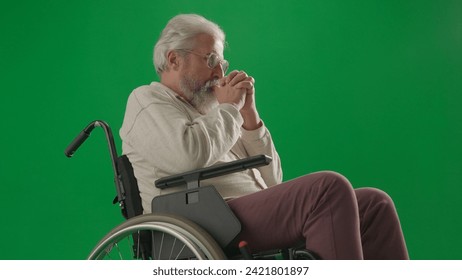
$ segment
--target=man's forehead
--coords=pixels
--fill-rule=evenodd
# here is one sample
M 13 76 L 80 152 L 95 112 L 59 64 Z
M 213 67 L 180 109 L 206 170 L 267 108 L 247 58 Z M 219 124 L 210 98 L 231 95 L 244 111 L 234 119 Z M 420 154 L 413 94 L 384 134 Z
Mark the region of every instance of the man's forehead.
M 223 42 L 220 40 L 218 40 L 212 36 L 208 34 L 202 34 L 196 35 L 196 48 L 201 50 L 207 53 L 211 53 L 212 52 L 216 53 L 221 56 L 223 55 Z

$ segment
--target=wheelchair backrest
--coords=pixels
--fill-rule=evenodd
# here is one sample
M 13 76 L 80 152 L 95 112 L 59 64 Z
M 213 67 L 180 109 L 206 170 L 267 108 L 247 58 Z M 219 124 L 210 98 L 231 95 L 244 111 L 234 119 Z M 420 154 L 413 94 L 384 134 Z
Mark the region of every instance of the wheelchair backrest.
M 122 187 L 121 194 L 118 194 L 119 200 L 118 198 L 121 207 L 122 215 L 127 219 L 143 214 L 143 210 L 138 186 L 137 181 L 135 177 L 131 163 L 126 155 L 123 155 L 118 157 L 116 161 L 117 173 L 117 178 Z

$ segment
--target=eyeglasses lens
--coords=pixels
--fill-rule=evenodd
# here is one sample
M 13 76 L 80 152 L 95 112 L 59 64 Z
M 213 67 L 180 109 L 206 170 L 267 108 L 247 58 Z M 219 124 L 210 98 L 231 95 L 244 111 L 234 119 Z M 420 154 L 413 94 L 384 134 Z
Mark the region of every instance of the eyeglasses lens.
M 224 60 L 221 60 L 217 54 L 211 54 L 208 59 L 208 66 L 212 69 L 214 69 L 220 63 L 224 73 L 226 73 L 229 66 L 229 65 L 228 61 Z

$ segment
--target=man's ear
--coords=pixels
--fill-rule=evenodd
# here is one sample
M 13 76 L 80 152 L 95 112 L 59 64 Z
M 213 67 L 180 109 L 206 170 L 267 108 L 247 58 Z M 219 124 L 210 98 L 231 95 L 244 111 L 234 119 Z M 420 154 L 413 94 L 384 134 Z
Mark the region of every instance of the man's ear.
M 167 58 L 169 69 L 175 70 L 175 71 L 179 69 L 180 64 L 180 60 L 181 58 L 176 51 L 172 50 L 170 50 L 167 54 Z

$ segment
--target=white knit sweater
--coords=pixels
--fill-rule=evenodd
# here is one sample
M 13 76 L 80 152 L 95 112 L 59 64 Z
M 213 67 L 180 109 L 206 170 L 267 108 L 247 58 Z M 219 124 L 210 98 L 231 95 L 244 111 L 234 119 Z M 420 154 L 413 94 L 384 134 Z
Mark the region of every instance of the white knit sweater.
M 157 82 L 153 82 L 149 85 L 139 87 L 132 92 L 128 99 L 124 120 L 120 132 L 123 143 L 122 148 L 132 163 L 139 187 L 145 214 L 151 212 L 151 201 L 155 196 L 172 192 L 180 188 L 172 188 L 161 190 L 154 187 L 154 181 L 163 177 L 191 170 L 260 154 L 264 154 L 273 158 L 272 163 L 267 166 L 206 180 L 201 185 L 213 184 L 224 198 L 231 198 L 249 194 L 281 182 L 282 174 L 279 156 L 275 149 L 269 132 L 264 125 L 258 129 L 252 131 L 248 131 L 242 128 L 243 120 L 237 108 L 229 104 L 221 104 L 206 115 L 202 115 L 189 104 L 179 97 L 172 90 Z

